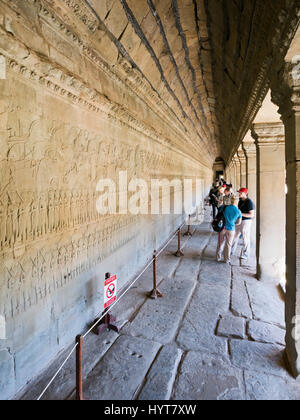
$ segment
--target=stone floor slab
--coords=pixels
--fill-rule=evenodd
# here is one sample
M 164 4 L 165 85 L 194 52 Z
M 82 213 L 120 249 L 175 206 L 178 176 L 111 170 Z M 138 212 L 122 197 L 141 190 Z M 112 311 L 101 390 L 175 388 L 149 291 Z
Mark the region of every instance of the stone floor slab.
M 200 282 L 203 284 L 210 285 L 215 287 L 220 285 L 221 286 L 225 286 L 230 288 L 231 278 L 231 267 L 226 264 L 221 263 L 217 263 L 211 260 L 204 260 L 201 266 L 200 277 Z
M 284 301 L 281 299 L 278 288 L 275 284 L 272 284 L 260 282 L 254 279 L 248 278 L 246 282 L 248 292 L 251 306 L 254 316 L 256 320 L 274 324 L 283 327 L 285 326 L 284 307 Z
M 173 392 L 172 400 L 239 400 L 243 399 L 242 384 L 242 377 L 241 372 L 231 366 L 221 358 L 215 358 L 215 357 L 195 352 L 189 352 L 185 358 L 180 369 L 178 379 Z
M 183 280 L 181 277 L 180 280 L 172 279 L 166 281 L 161 285 L 160 290 L 164 295 L 163 299 L 158 299 L 154 301 L 149 299 L 143 306 L 133 321 L 127 324 L 123 330 L 125 334 L 129 334 L 136 337 L 143 337 L 157 342 L 163 344 L 168 344 L 173 340 L 178 329 L 186 306 L 190 300 L 196 284 L 195 278 Z
M 169 400 L 170 398 L 174 382 L 176 377 L 178 366 L 182 356 L 182 351 L 177 348 L 174 344 L 164 346 L 152 366 L 146 378 L 146 381 L 138 397 L 138 400 L 147 400 L 158 401 Z
M 232 361 L 233 365 L 242 369 L 250 370 L 282 377 L 286 378 L 288 375 L 284 360 L 284 349 L 280 346 L 272 344 L 266 344 L 237 340 L 231 340 L 229 344 Z
M 159 349 L 159 345 L 151 341 L 129 336 L 120 336 L 119 338 L 89 375 L 84 384 L 84 397 L 89 400 L 132 400 L 140 387 Z
M 237 278 L 234 276 L 232 280 L 232 285 L 231 306 L 231 310 L 234 315 L 251 319 L 252 317 L 252 312 L 246 288 L 245 283 L 241 278 Z
M 275 343 L 280 345 L 285 346 L 285 334 L 286 334 L 285 330 L 276 326 L 269 324 L 253 320 L 249 322 L 247 331 L 250 338 L 255 341 L 265 343 Z
M 278 400 L 279 401 L 283 401 L 300 400 L 300 385 L 297 385 L 292 379 L 289 383 L 282 378 L 279 378 L 275 376 L 263 374 L 259 374 L 256 372 L 251 372 L 245 371 L 246 397 L 247 400 L 270 401 Z
M 246 328 L 246 323 L 244 319 L 242 318 L 235 317 L 231 316 L 226 316 L 221 318 L 218 325 L 217 334 L 220 336 L 230 338 L 237 338 L 244 339 L 246 336 L 245 330 Z
M 214 354 L 227 354 L 227 343 L 225 339 L 215 336 L 216 327 L 221 313 L 228 311 L 229 297 L 229 291 L 224 287 L 218 287 L 217 289 L 209 286 L 200 285 L 196 289 L 192 299 L 188 307 L 177 337 L 176 341 L 180 348 L 187 350 L 199 350 Z M 214 299 L 218 303 L 214 305 Z
M 213 334 L 216 327 L 217 319 L 213 322 L 208 323 L 204 320 L 200 320 L 194 319 L 187 315 L 182 325 L 178 335 L 176 341 L 179 347 L 184 350 L 202 351 L 211 354 L 217 354 L 223 356 L 227 354 L 227 341 L 225 338 L 217 337 Z

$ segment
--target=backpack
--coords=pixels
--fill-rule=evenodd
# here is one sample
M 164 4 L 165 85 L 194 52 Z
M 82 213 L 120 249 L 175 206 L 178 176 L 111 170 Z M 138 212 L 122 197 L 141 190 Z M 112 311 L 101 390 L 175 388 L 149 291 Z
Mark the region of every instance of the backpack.
M 225 227 L 226 222 L 224 213 L 224 209 L 222 212 L 221 210 L 213 221 L 212 223 L 212 227 L 215 232 L 220 233 Z

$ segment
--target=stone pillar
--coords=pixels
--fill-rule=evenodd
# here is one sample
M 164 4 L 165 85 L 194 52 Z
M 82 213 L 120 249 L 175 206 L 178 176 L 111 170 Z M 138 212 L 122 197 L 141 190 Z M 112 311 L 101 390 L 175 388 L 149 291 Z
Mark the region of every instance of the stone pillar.
M 245 153 L 247 164 L 247 181 L 248 179 L 247 187 L 249 191 L 249 197 L 254 203 L 257 209 L 257 162 L 256 147 L 254 139 L 251 136 L 243 141 L 243 148 Z M 256 243 L 256 217 L 255 217 L 252 228 L 252 232 L 251 237 L 252 243 Z
M 237 154 L 238 152 L 238 156 L 240 163 L 241 178 L 240 185 L 242 187 L 247 187 L 247 174 L 246 161 L 246 157 L 242 146 L 239 147 Z
M 229 183 L 233 185 L 234 181 L 234 167 L 233 162 L 230 163 L 229 178 Z
M 279 123 L 258 123 L 253 125 L 252 132 L 256 142 L 257 152 L 257 261 L 258 279 L 264 281 L 281 281 L 284 276 L 285 270 L 285 161 L 285 145 L 284 126 L 280 121 Z
M 290 367 L 295 377 L 300 376 L 300 336 L 299 332 L 300 314 L 300 80 L 298 71 L 295 74 L 295 64 L 293 65 L 288 63 L 272 87 L 272 99 L 279 107 L 279 111 L 285 126 L 286 144 L 286 170 L 287 176 L 286 181 L 287 185 L 286 208 L 286 267 L 287 271 L 286 275 L 287 279 L 286 292 L 286 352 Z
M 239 159 L 237 155 L 238 154 L 236 154 L 233 159 L 234 160 L 235 168 L 235 190 L 241 188 L 241 164 Z

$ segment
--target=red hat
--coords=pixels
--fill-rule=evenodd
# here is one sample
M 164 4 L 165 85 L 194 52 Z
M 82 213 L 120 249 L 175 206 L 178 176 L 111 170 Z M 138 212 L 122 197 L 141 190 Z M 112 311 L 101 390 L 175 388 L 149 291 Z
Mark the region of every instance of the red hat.
M 237 192 L 241 193 L 244 193 L 248 195 L 248 189 L 246 188 L 242 188 Z

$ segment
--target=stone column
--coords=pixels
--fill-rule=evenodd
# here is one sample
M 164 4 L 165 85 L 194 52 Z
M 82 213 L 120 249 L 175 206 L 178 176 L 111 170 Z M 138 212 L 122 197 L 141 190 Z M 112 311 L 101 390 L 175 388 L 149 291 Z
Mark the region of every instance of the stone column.
M 246 157 L 242 146 L 239 147 L 237 154 L 238 152 L 238 157 L 240 162 L 241 168 L 240 166 L 241 176 L 240 186 L 243 187 L 247 187 L 247 178 Z
M 272 99 L 279 107 L 279 111 L 285 126 L 286 142 L 286 170 L 287 176 L 286 181 L 287 185 L 286 208 L 286 267 L 287 271 L 286 275 L 287 279 L 286 292 L 286 326 L 287 330 L 286 339 L 286 352 L 290 367 L 295 377 L 300 376 L 300 283 L 300 81 L 299 72 L 295 72 L 295 65 L 288 63 L 283 71 L 274 82 L 272 89 Z
M 258 123 L 253 125 L 252 132 L 256 142 L 257 152 L 257 261 L 258 279 L 264 281 L 281 281 L 284 276 L 285 270 L 285 161 L 285 145 L 284 126 L 280 121 L 279 123 Z
M 235 166 L 235 190 L 241 188 L 241 164 L 239 159 L 237 155 L 238 154 L 236 154 L 233 159 Z
M 233 185 L 234 181 L 234 166 L 232 161 L 230 164 L 229 180 L 229 183 Z
M 255 203 L 255 208 L 257 208 L 257 162 L 256 147 L 254 139 L 251 136 L 243 141 L 243 148 L 246 156 L 247 166 L 247 181 L 248 179 L 247 187 L 249 191 L 249 198 Z M 255 217 L 252 228 L 252 232 L 251 237 L 252 243 L 256 243 L 256 217 Z

